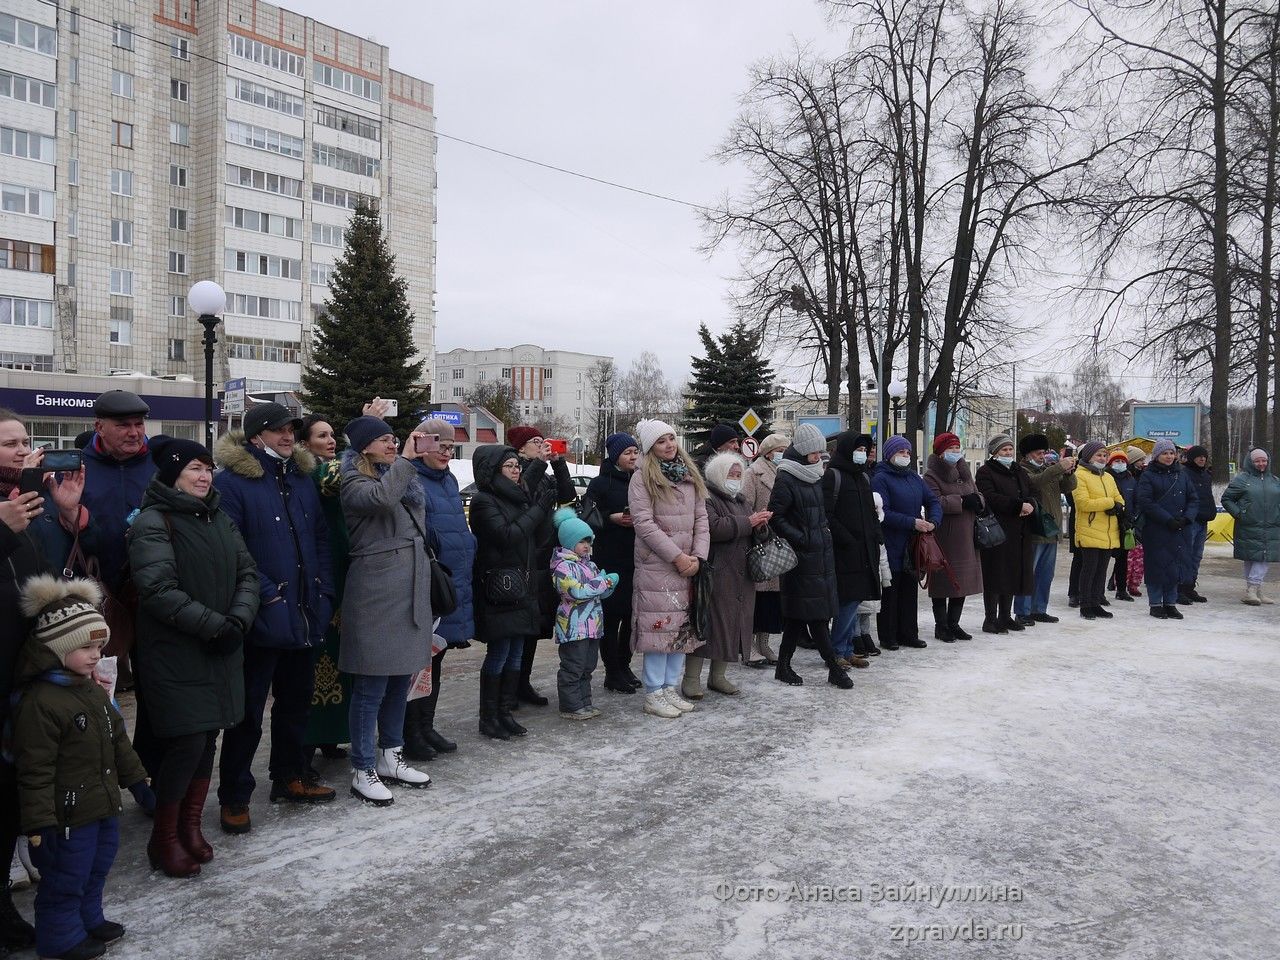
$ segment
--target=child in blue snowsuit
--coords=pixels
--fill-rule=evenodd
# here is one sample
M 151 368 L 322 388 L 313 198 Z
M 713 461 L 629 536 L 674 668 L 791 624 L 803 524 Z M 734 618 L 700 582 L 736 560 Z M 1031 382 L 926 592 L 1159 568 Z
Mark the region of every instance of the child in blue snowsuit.
M 557 677 L 560 714 L 569 719 L 591 719 L 601 713 L 592 706 L 591 677 L 598 660 L 600 642 L 604 632 L 603 599 L 615 592 L 619 579 L 618 574 L 604 574 L 590 559 L 594 535 L 589 525 L 565 507 L 556 516 L 558 545 L 551 558 L 552 580 L 561 598 L 556 613 L 554 636 L 561 662 Z

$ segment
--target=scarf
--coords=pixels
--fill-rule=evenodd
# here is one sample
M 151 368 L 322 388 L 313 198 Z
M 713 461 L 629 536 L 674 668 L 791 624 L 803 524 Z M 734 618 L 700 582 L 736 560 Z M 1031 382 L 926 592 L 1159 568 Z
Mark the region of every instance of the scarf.
M 674 485 L 683 481 L 688 476 L 688 467 L 676 457 L 669 461 L 659 461 L 660 469 L 664 477 Z
M 815 464 L 800 463 L 794 460 L 785 457 L 777 466 L 778 473 L 786 473 L 796 477 L 801 482 L 811 484 L 819 482 L 823 477 L 825 470 L 825 466 L 821 461 Z

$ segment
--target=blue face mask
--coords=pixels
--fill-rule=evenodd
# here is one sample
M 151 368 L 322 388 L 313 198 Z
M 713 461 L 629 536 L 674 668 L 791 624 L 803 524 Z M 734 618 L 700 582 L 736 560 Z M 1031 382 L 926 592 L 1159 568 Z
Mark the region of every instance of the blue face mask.
M 859 465 L 866 464 L 868 457 L 866 452 L 862 450 L 855 450 L 851 455 L 851 459 L 854 464 Z
M 999 456 L 995 458 L 998 463 L 1007 468 L 1013 464 L 1015 458 L 1008 456 Z
M 951 464 L 955 464 L 959 462 L 963 459 L 963 455 L 962 451 L 948 450 L 944 452 L 943 457 L 946 462 Z
M 1120 474 L 1127 472 L 1129 464 L 1121 462 L 1116 462 L 1111 465 L 1111 468 L 1115 473 Z
M 781 462 L 783 458 L 783 452 L 779 451 L 771 454 L 771 461 L 776 464 Z

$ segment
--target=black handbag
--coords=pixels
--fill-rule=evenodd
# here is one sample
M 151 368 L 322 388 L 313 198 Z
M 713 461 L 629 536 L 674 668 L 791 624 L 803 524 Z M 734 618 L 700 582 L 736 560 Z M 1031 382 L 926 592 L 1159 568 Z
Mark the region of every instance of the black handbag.
M 456 586 L 452 577 L 452 571 L 438 559 L 428 544 L 426 535 L 413 513 L 407 505 L 402 504 L 423 542 L 423 547 L 429 561 L 429 580 L 431 612 L 434 619 L 448 616 L 458 609 L 458 601 Z
M 492 569 L 485 573 L 482 583 L 486 601 L 495 604 L 514 604 L 525 598 L 528 593 L 528 581 L 525 570 L 513 567 Z
M 713 567 L 710 560 L 702 560 L 699 564 L 699 571 L 693 576 L 692 589 L 692 599 L 690 618 L 695 634 L 700 642 L 705 643 L 710 640 L 711 612 L 713 597 Z
M 584 495 L 574 504 L 577 517 L 587 523 L 597 535 L 605 527 L 605 520 L 599 507 L 593 498 Z
M 1003 545 L 1006 541 L 1006 535 L 996 516 L 989 512 L 975 515 L 974 532 L 974 539 L 976 546 L 980 549 L 991 549 Z

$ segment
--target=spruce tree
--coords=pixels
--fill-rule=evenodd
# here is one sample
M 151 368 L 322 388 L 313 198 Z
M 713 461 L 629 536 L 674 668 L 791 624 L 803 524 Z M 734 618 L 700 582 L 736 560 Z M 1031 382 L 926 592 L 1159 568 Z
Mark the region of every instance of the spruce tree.
M 329 418 L 337 431 L 361 413 L 363 405 L 376 396 L 399 401 L 399 416 L 387 419 L 402 435 L 418 423 L 430 400 L 430 390 L 422 384 L 426 358 L 415 359 L 416 350 L 412 335 L 413 316 L 406 296 L 407 280 L 396 274 L 395 258 L 389 250 L 379 217 L 373 207 L 361 200 L 345 231 L 345 248 L 332 273 L 324 316 L 318 317 L 314 329 L 315 343 L 311 364 L 302 374 L 303 400 L 309 411 Z
M 705 324 L 700 325 L 698 333 L 704 348 L 704 357 L 691 357 L 692 375 L 685 395 L 686 407 L 683 419 L 688 443 L 692 447 L 703 444 L 715 423 L 735 425 L 748 409 L 754 409 L 764 422 L 754 435 L 758 439 L 769 433 L 773 399 L 773 371 L 762 350 L 762 335 L 750 332 L 744 321 L 738 321 L 725 333 L 713 338 Z

